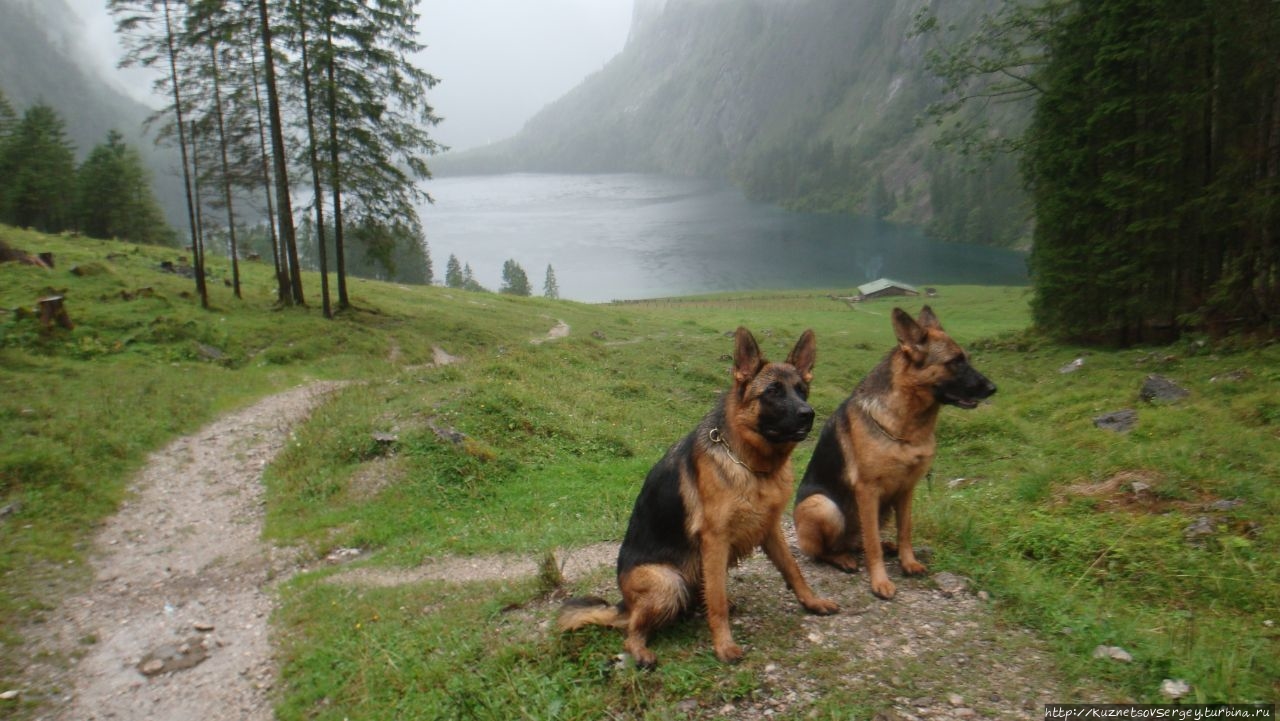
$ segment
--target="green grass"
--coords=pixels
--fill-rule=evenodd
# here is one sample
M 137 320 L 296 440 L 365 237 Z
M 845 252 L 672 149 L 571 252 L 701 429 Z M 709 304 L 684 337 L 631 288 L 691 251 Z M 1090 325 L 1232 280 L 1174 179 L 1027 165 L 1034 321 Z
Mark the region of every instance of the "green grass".
M 245 300 L 234 300 L 215 261 L 211 311 L 200 310 L 189 280 L 157 270 L 179 251 L 0 229 L 9 245 L 57 254 L 56 270 L 0 264 L 0 349 L 0 505 L 17 509 L 0 520 L 0 686 L 21 674 L 25 628 L 80 582 L 94 525 L 113 510 L 148 452 L 237 406 L 312 378 L 361 381 L 332 396 L 268 468 L 268 538 L 317 558 L 338 547 L 361 547 L 373 565 L 407 566 L 440 554 L 528 553 L 619 538 L 648 465 L 704 414 L 727 383 L 732 329 L 742 323 L 755 331 L 767 356 L 781 360 L 806 327 L 818 334 L 818 363 L 811 401 L 825 417 L 892 344 L 887 301 L 850 308 L 820 292 L 713 296 L 604 306 L 352 281 L 356 309 L 328 322 L 313 308 L 274 309 L 270 267 L 244 263 Z M 1002 621 L 1028 626 L 1051 645 L 1063 674 L 1103 684 L 1114 698 L 1154 701 L 1162 678 L 1186 678 L 1201 701 L 1274 701 L 1280 692 L 1280 622 L 1280 496 L 1274 469 L 1280 468 L 1280 348 L 1198 344 L 1108 352 L 1058 346 L 1029 333 L 1025 288 L 944 287 L 930 305 L 1000 389 L 991 404 L 972 412 L 943 410 L 935 471 L 917 498 L 917 538 L 934 549 L 932 569 L 964 572 L 992 593 Z M 759 653 L 736 668 L 716 663 L 700 623 L 681 624 L 653 641 L 663 664 L 652 674 L 611 665 L 621 641 L 615 632 L 595 630 L 563 637 L 541 628 L 552 607 L 537 580 L 460 587 L 436 582 L 374 590 L 327 584 L 319 570 L 286 583 L 276 623 L 284 661 L 279 714 L 283 719 L 671 717 L 691 698 L 704 710 L 762 693 Z M 814 668 L 824 695 L 811 710 L 825 718 L 881 709 L 892 698 L 853 696 L 821 672 L 823 650 L 790 659 Z M 65 294 L 75 330 L 44 332 L 14 311 L 53 290 Z M 1142 379 L 1157 371 L 1192 391 L 1181 403 L 1153 407 L 1137 398 Z M 756 647 L 783 646 L 796 632 L 798 616 L 777 615 L 751 634 Z M 1125 406 L 1138 409 L 1139 427 L 1125 436 L 1095 429 L 1091 418 Z M 1099 643 L 1126 647 L 1136 658 L 1132 665 L 1093 660 L 1089 652 Z M 1182 530 L 1205 514 L 1218 530 L 1198 544 L 1185 540 Z M 558 318 L 573 326 L 571 337 L 534 346 Z M 437 345 L 465 362 L 427 368 Z M 1225 511 L 1203 510 L 1214 500 L 1238 498 L 1245 503 Z M 1077 356 L 1086 358 L 1080 371 L 1061 375 L 1057 369 Z M 1141 499 L 1122 481 L 1131 478 L 1150 484 Z M 1211 382 L 1210 377 L 1245 368 L 1240 380 Z M 461 444 L 440 439 L 441 428 L 466 435 Z M 800 470 L 812 451 L 809 442 L 795 456 Z M 394 443 L 374 441 L 373 433 L 395 433 Z M 607 568 L 593 585 L 609 587 Z

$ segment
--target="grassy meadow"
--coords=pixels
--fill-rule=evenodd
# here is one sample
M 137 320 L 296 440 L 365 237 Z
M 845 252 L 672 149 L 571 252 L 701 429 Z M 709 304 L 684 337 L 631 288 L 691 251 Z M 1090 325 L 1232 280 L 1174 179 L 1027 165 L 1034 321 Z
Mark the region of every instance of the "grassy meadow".
M 319 560 L 337 548 L 360 548 L 362 565 L 408 567 L 434 557 L 512 552 L 535 555 L 619 538 L 647 468 L 707 411 L 728 382 L 730 332 L 741 323 L 754 331 L 768 357 L 781 360 L 806 327 L 817 332 L 818 362 L 811 401 L 822 420 L 892 345 L 888 300 L 850 307 L 822 292 L 755 293 L 599 306 L 351 280 L 354 309 L 328 322 L 316 307 L 276 309 L 270 265 L 243 262 L 244 300 L 224 286 L 228 264 L 211 259 L 211 310 L 201 310 L 191 280 L 160 269 L 180 251 L 79 238 L 51 237 L 0 227 L 9 246 L 56 254 L 56 269 L 0 264 L 0 687 L 9 688 L 24 664 L 24 630 L 90 575 L 86 558 L 95 525 L 114 510 L 149 451 L 265 394 L 315 379 L 354 380 L 315 413 L 267 471 L 267 539 Z M 961 573 L 990 594 L 998 623 L 1028 628 L 1051 648 L 1061 673 L 1116 700 L 1158 701 L 1163 678 L 1186 679 L 1196 701 L 1276 701 L 1280 685 L 1280 346 L 1187 339 L 1171 346 L 1099 351 L 1055 345 L 1029 332 L 1026 288 L 943 287 L 931 304 L 946 327 L 1001 390 L 975 412 L 943 409 L 935 471 L 917 496 L 917 543 L 933 547 L 931 570 Z M 716 663 L 702 622 L 684 623 L 662 636 L 660 668 L 650 674 L 609 664 L 622 638 L 612 630 L 561 637 L 539 625 L 551 615 L 552 578 L 460 585 L 429 581 L 386 589 L 326 583 L 336 568 L 319 564 L 280 585 L 282 605 L 274 624 L 283 661 L 277 712 L 281 719 L 520 718 L 667 718 L 692 698 L 702 709 L 753 694 L 770 653 L 754 652 L 733 668 Z M 844 718 L 885 707 L 888 698 L 848 698 L 836 678 L 818 678 L 825 696 L 801 717 Z M 75 329 L 45 331 L 21 310 L 52 292 L 64 295 Z M 1191 391 L 1183 401 L 1156 405 L 1139 400 L 1139 386 L 1157 372 Z M 1093 417 L 1124 408 L 1137 409 L 1138 427 L 1124 435 L 1094 428 Z M 1091 658 L 1098 644 L 1123 646 L 1133 663 Z M 757 649 L 795 628 L 782 622 L 750 639 Z M 535 345 L 558 320 L 571 326 L 570 336 Z M 810 440 L 796 452 L 797 476 L 813 450 Z M 432 366 L 436 347 L 463 361 Z M 305 288 L 318 306 L 319 279 L 308 275 Z M 796 657 L 783 662 L 822 665 L 832 659 Z M 466 435 L 460 444 L 441 439 L 451 431 Z M 1079 357 L 1078 371 L 1058 372 Z

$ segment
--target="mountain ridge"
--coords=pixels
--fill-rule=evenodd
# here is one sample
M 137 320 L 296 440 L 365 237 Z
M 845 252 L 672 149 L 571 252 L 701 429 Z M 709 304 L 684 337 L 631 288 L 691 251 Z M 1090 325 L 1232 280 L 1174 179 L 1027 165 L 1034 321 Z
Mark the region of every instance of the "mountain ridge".
M 941 98 L 942 84 L 926 68 L 927 39 L 913 33 L 915 14 L 929 3 L 826 0 L 636 0 L 630 37 L 622 52 L 579 85 L 532 117 L 515 137 L 489 146 L 439 158 L 433 167 L 441 174 L 504 172 L 650 172 L 724 180 L 740 187 L 751 199 L 801 210 L 865 214 L 928 227 L 939 237 L 1004 246 L 1016 245 L 1025 234 L 1025 220 L 1005 207 L 982 209 L 976 218 L 973 207 L 985 199 L 1020 195 L 1011 159 L 973 174 L 959 159 L 934 146 L 937 129 L 922 119 L 929 104 Z M 970 26 L 993 4 L 990 0 L 977 0 L 948 10 Z

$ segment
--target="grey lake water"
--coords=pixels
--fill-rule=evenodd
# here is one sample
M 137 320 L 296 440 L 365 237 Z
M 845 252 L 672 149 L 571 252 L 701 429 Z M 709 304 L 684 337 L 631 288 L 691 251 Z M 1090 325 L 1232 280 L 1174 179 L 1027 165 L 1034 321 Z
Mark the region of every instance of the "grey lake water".
M 557 175 L 552 173 L 436 178 L 426 186 L 436 202 L 421 213 L 437 279 L 442 278 L 450 254 L 471 267 L 477 282 L 494 291 L 500 287 L 503 262 L 513 258 L 525 270 L 535 294 L 541 294 L 547 266 L 553 266 L 562 298 L 594 302 L 733 291 L 804 289 L 847 289 L 882 276 L 918 285 L 1018 285 L 1027 283 L 1025 254 L 1007 250 L 932 241 L 916 229 L 857 216 L 799 213 L 748 201 L 737 189 L 701 180 L 642 174 Z

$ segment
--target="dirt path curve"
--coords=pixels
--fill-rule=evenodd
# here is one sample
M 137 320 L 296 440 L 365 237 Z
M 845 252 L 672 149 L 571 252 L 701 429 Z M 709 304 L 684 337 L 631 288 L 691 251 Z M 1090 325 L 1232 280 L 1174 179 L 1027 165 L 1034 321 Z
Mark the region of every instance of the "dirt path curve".
M 41 643 L 61 657 L 83 656 L 69 670 L 33 669 L 61 687 L 63 696 L 52 718 L 77 721 L 114 719 L 169 721 L 267 720 L 273 717 L 269 694 L 276 673 L 267 629 L 273 602 L 267 586 L 293 568 L 288 554 L 275 552 L 260 540 L 263 518 L 262 470 L 288 440 L 290 426 L 305 417 L 337 383 L 313 383 L 276 395 L 221 419 L 153 454 L 131 487 L 131 496 L 101 530 L 95 541 L 94 582 L 83 594 L 68 599 L 47 623 Z

